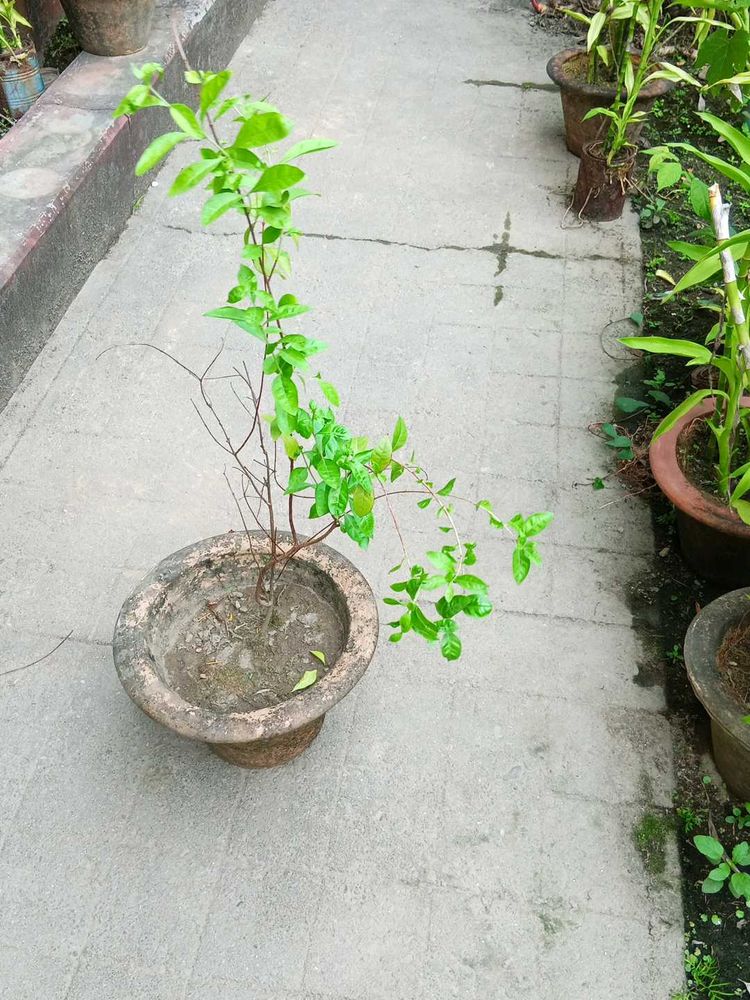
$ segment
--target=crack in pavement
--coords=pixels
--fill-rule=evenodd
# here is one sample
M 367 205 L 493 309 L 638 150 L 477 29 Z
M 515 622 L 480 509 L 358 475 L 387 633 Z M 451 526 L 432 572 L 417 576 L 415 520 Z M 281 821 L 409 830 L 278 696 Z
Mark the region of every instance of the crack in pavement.
M 519 89 L 523 91 L 527 91 L 531 90 L 549 92 L 557 92 L 559 88 L 553 83 L 536 83 L 528 81 L 520 83 L 514 82 L 494 80 L 484 80 L 466 79 L 463 84 L 471 85 L 478 88 L 485 87 L 494 87 Z

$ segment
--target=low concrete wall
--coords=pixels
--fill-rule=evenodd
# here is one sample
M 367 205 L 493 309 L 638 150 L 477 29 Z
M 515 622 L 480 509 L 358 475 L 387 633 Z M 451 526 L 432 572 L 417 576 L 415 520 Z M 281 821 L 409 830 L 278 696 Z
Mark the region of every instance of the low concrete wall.
M 0 410 L 4 407 L 87 276 L 118 236 L 151 178 L 135 178 L 133 168 L 146 143 L 167 127 L 168 115 L 160 113 L 112 121 L 113 110 L 134 81 L 130 69 L 134 56 L 104 58 L 82 53 L 24 117 L 0 142 Z M 184 0 L 180 3 L 164 3 L 158 9 L 149 46 L 134 58 L 139 62 L 158 61 L 167 67 L 162 89 L 172 100 L 187 96 L 182 66 L 171 31 L 172 14 L 192 65 L 213 70 L 226 64 L 260 12 L 266 0 Z

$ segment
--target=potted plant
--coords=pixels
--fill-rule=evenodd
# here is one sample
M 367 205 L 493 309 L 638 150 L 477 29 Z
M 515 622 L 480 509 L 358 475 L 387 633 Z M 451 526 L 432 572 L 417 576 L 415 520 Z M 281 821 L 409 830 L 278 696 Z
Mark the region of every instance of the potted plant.
M 688 628 L 684 649 L 684 658 L 691 685 L 710 717 L 714 760 L 718 769 L 730 790 L 743 801 L 750 801 L 750 690 L 750 589 L 744 588 L 725 594 L 702 609 Z
M 699 388 L 662 420 L 653 436 L 649 459 L 656 482 L 676 507 L 682 552 L 691 568 L 700 575 L 730 588 L 750 583 L 750 420 L 749 375 L 750 349 L 749 318 L 745 307 L 750 238 L 748 232 L 729 239 L 729 206 L 724 203 L 717 183 L 707 191 L 717 246 L 697 254 L 700 259 L 675 286 L 674 294 L 705 281 L 720 269 L 724 278 L 725 312 L 709 337 L 710 347 L 685 340 L 656 337 L 623 338 L 622 343 L 635 350 L 685 357 L 689 366 L 706 366 L 717 375 L 709 388 Z M 741 245 L 743 257 L 738 275 L 732 250 Z M 745 138 L 738 134 L 735 141 Z
M 646 71 L 652 69 L 653 50 L 632 54 L 630 50 L 637 26 L 644 27 L 651 15 L 650 5 L 640 0 L 604 0 L 599 10 L 591 18 L 578 11 L 563 9 L 564 13 L 587 26 L 586 48 L 567 48 L 552 57 L 547 64 L 547 74 L 560 89 L 566 145 L 570 152 L 580 157 L 585 146 L 601 137 L 606 124 L 602 119 L 594 119 L 589 115 L 593 108 L 610 107 L 622 93 L 621 73 L 627 62 L 636 65 L 643 59 Z M 675 78 L 670 75 L 659 76 L 650 72 L 634 101 L 634 110 L 644 116 L 649 112 L 655 100 L 667 92 L 673 84 Z M 628 142 L 634 144 L 640 135 L 644 117 L 637 117 L 628 122 Z
M 154 0 L 60 0 L 74 34 L 83 50 L 95 55 L 108 56 L 118 56 L 134 53 L 144 48 L 148 41 L 154 9 Z
M 177 175 L 170 192 L 173 196 L 207 185 L 201 220 L 206 226 L 230 212 L 242 219 L 239 271 L 225 304 L 207 314 L 238 326 L 256 349 L 256 361 L 238 364 L 222 378 L 215 375 L 221 348 L 203 371 L 194 371 L 172 357 L 195 382 L 204 426 L 232 465 L 226 475 L 244 530 L 201 541 L 163 560 L 124 604 L 114 633 L 114 660 L 127 692 L 145 712 L 180 734 L 206 742 L 226 760 L 248 767 L 272 766 L 295 757 L 316 737 L 326 712 L 352 688 L 368 666 L 376 645 L 378 617 L 370 586 L 351 562 L 323 543 L 338 531 L 365 549 L 371 543 L 380 511 L 393 523 L 402 550 L 385 604 L 392 610 L 390 642 L 399 642 L 410 632 L 437 646 L 448 661 L 461 656 L 460 621 L 488 616 L 492 609 L 486 583 L 476 573 L 476 545 L 459 530 L 458 507 L 485 512 L 491 527 L 514 537 L 513 574 L 519 584 L 539 558 L 535 539 L 553 517 L 545 512 L 501 522 L 489 501 L 458 496 L 454 479 L 436 482 L 407 450 L 408 429 L 401 416 L 374 443 L 348 429 L 338 418 L 339 394 L 316 367 L 323 344 L 303 334 L 297 324 L 308 308 L 291 293 L 278 294 L 277 285 L 292 273 L 288 245 L 302 236 L 291 218 L 296 200 L 306 195 L 299 159 L 335 145 L 328 140 L 304 139 L 270 159 L 268 149 L 285 141 L 293 125 L 272 106 L 247 96 L 223 97 L 231 73 L 185 72 L 187 82 L 198 89 L 198 110 L 166 101 L 157 90 L 162 68 L 151 63 L 135 71 L 140 83 L 131 90 L 115 114 L 135 114 L 148 107 L 166 108 L 177 128 L 153 140 L 135 167 L 139 175 L 155 167 L 178 143 L 198 144 L 198 156 Z M 393 506 L 405 497 L 436 519 L 442 541 L 419 563 L 410 558 Z
M 616 79 L 614 99 L 610 107 L 594 107 L 585 114 L 584 122 L 602 118 L 607 124 L 602 136 L 583 146 L 572 206 L 579 216 L 598 221 L 611 221 L 621 216 L 637 151 L 631 138 L 633 128 L 641 126 L 648 112 L 638 109 L 639 100 L 651 82 L 686 77 L 683 71 L 667 65 L 655 70 L 650 69 L 653 54 L 666 27 L 659 24 L 663 0 L 648 0 L 644 3 L 626 4 L 636 10 L 627 22 Z M 630 50 L 635 30 L 638 25 L 643 26 L 643 43 L 640 55 L 636 57 Z
M 21 29 L 32 27 L 29 23 L 16 9 L 14 0 L 0 0 L 0 84 L 4 101 L 11 118 L 20 118 L 33 104 L 45 88 L 37 55 L 32 44 L 25 41 L 21 34 Z

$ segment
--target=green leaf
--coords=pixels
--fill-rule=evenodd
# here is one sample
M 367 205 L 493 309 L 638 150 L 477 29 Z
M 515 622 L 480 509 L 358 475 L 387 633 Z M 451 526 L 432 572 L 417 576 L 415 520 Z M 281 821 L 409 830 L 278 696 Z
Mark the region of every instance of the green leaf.
M 360 485 L 356 485 L 351 494 L 351 505 L 352 509 L 357 516 L 362 517 L 368 514 L 372 510 L 374 503 L 374 498 L 373 494 L 365 489 Z
M 586 41 L 586 47 L 589 53 L 596 43 L 607 20 L 607 16 L 603 11 L 599 10 L 593 15 L 588 29 Z
M 396 422 L 395 428 L 392 437 L 391 444 L 392 452 L 395 452 L 405 445 L 408 438 L 408 433 L 406 425 L 402 417 L 399 416 Z
M 437 495 L 442 496 L 449 496 L 452 492 L 455 485 L 455 478 L 452 478 L 447 484 L 437 491 Z
M 185 104 L 172 104 L 169 109 L 170 114 L 172 118 L 181 130 L 188 136 L 195 139 L 201 139 L 205 138 L 205 134 L 197 119 L 193 110 Z
M 210 197 L 203 207 L 202 211 L 201 220 L 203 225 L 209 225 L 215 221 L 229 210 L 241 204 L 241 196 L 236 192 L 226 191 L 222 191 Z
M 734 873 L 730 880 L 730 888 L 735 896 L 744 898 L 750 904 L 750 875 L 746 873 Z
M 310 650 L 311 655 L 318 659 L 324 666 L 326 663 L 326 656 L 324 652 L 319 650 Z
M 710 207 L 708 193 L 708 186 L 703 180 L 694 175 L 691 180 L 688 197 L 692 208 L 696 215 L 705 221 L 710 221 L 711 217 Z
M 414 632 L 431 642 L 437 640 L 439 632 L 437 624 L 428 619 L 417 604 L 413 602 L 410 605 L 411 625 Z
M 645 401 L 627 397 L 617 397 L 615 400 L 616 407 L 621 411 L 628 414 L 635 413 L 643 409 L 648 405 Z
M 439 570 L 444 573 L 449 573 L 453 571 L 455 566 L 455 560 L 450 554 L 440 551 L 429 551 L 425 555 L 433 565 Z
M 469 574 L 459 574 L 454 578 L 453 583 L 474 594 L 487 595 L 489 588 L 485 581 L 475 575 Z
M 256 113 L 242 125 L 234 144 L 235 146 L 252 148 L 262 146 L 276 142 L 286 137 L 292 130 L 291 122 L 277 112 L 268 112 L 264 113 Z
M 335 461 L 328 459 L 323 459 L 315 463 L 315 469 L 320 477 L 329 487 L 333 488 L 338 487 L 341 479 L 340 467 Z
M 554 515 L 550 512 L 540 512 L 531 515 L 523 521 L 523 531 L 526 537 L 532 537 L 537 535 L 547 528 L 554 518 Z
M 701 364 L 710 364 L 713 355 L 706 347 L 687 340 L 675 339 L 654 336 L 652 337 L 631 337 L 619 338 L 622 344 L 634 350 L 642 350 L 650 353 L 671 355 L 690 358 Z
M 732 502 L 732 506 L 737 512 L 741 519 L 745 524 L 750 525 L 750 502 L 738 499 Z
M 711 836 L 698 835 L 693 838 L 693 842 L 698 851 L 706 857 L 714 864 L 718 864 L 722 859 L 724 855 L 724 849 L 720 842 Z
M 705 39 L 699 47 L 695 63 L 695 69 L 708 66 L 706 79 L 709 84 L 714 84 L 744 69 L 748 58 L 748 39 L 746 33 L 739 31 L 733 31 L 714 29 Z
M 297 388 L 292 379 L 284 376 L 279 376 L 272 382 L 272 393 L 276 404 L 277 410 L 281 410 L 290 414 L 295 414 L 298 409 L 298 395 Z
M 135 174 L 141 176 L 151 169 L 172 151 L 176 145 L 188 138 L 183 132 L 168 132 L 158 137 L 144 150 L 135 167 Z
M 661 191 L 667 188 L 671 187 L 679 181 L 682 175 L 682 167 L 680 163 L 675 161 L 671 161 L 663 164 L 658 168 L 656 176 L 657 180 L 657 191 Z
M 719 390 L 703 389 L 693 393 L 666 416 L 657 427 L 652 437 L 652 441 L 655 441 L 665 433 L 669 431 L 680 419 L 688 413 L 704 399 L 711 396 L 719 394 Z
M 391 442 L 387 438 L 383 438 L 373 450 L 371 455 L 370 464 L 373 471 L 377 474 L 382 473 L 388 466 L 391 460 L 392 454 Z
M 464 612 L 467 616 L 480 618 L 488 616 L 493 611 L 493 605 L 486 595 L 476 594 L 472 602 L 464 608 Z
M 307 470 L 302 467 L 297 467 L 291 471 L 287 487 L 285 491 L 285 495 L 292 495 L 304 491 L 312 486 L 307 480 Z
M 701 887 L 703 892 L 707 894 L 714 894 L 719 892 L 723 889 L 724 881 L 716 881 L 710 878 L 706 878 Z
M 337 144 L 335 141 L 322 139 L 307 139 L 299 142 L 292 146 L 284 155 L 281 162 L 287 162 L 300 156 L 335 147 Z
M 297 167 L 283 164 L 278 164 L 265 169 L 252 189 L 253 192 L 280 192 L 286 190 L 304 178 L 304 172 Z
M 451 620 L 442 622 L 441 627 L 442 636 L 441 639 L 441 652 L 445 659 L 451 661 L 455 661 L 460 657 L 462 649 L 462 645 L 456 630 L 455 623 Z
M 743 867 L 750 865 L 750 844 L 745 841 L 735 845 L 732 852 L 732 861 L 736 864 Z
M 329 511 L 334 517 L 338 519 L 344 516 L 348 505 L 349 495 L 349 490 L 347 480 L 342 480 L 339 485 L 330 491 L 328 501 Z
M 168 192 L 169 196 L 175 196 L 183 193 L 191 189 L 196 186 L 213 171 L 218 161 L 216 160 L 202 160 L 195 163 L 188 165 L 179 172 Z
M 514 550 L 512 558 L 512 571 L 515 582 L 520 585 L 526 578 L 531 568 L 531 560 L 527 548 L 519 542 Z
M 321 391 L 325 397 L 333 406 L 338 407 L 340 404 L 340 397 L 338 392 L 334 386 L 330 382 L 320 379 L 319 384 Z
M 231 71 L 227 70 L 214 74 L 202 84 L 200 96 L 200 114 L 203 118 L 207 112 L 212 108 L 231 77 Z
M 292 690 L 294 692 L 301 691 L 311 686 L 317 681 L 318 669 L 312 669 L 304 672 L 301 678 Z

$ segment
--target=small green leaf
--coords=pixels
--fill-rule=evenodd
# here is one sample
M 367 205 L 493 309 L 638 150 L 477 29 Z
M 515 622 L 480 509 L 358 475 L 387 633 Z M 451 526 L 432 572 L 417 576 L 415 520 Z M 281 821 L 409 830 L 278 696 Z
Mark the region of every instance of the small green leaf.
M 195 139 L 201 139 L 205 138 L 205 134 L 197 119 L 195 114 L 191 108 L 186 105 L 177 103 L 170 106 L 169 111 L 172 118 L 181 130 L 188 136 Z
M 461 641 L 456 631 L 455 623 L 451 620 L 442 622 L 441 629 L 442 634 L 441 643 L 441 651 L 444 658 L 450 661 L 455 661 L 460 657 L 462 650 L 462 646 Z
M 172 151 L 176 145 L 188 138 L 183 132 L 169 132 L 158 137 L 144 150 L 135 167 L 135 174 L 141 176 L 150 170 Z
M 698 851 L 706 857 L 714 864 L 718 864 L 722 859 L 724 855 L 724 849 L 720 842 L 711 836 L 698 835 L 693 838 L 693 842 Z
M 338 407 L 340 404 L 340 397 L 338 392 L 334 386 L 330 382 L 320 379 L 319 384 L 321 391 L 325 397 L 333 406 Z
M 179 172 L 168 192 L 169 196 L 175 196 L 184 193 L 197 185 L 214 170 L 217 160 L 202 160 L 189 165 Z
M 408 438 L 408 433 L 406 425 L 402 417 L 399 416 L 396 422 L 395 428 L 392 436 L 391 445 L 392 452 L 395 452 L 405 445 Z
M 315 469 L 320 477 L 329 487 L 333 488 L 338 487 L 341 477 L 340 469 L 337 463 L 332 460 L 324 459 L 316 462 Z
M 724 885 L 724 881 L 716 881 L 710 878 L 706 878 L 701 887 L 703 892 L 707 894 L 712 894 L 720 892 Z
M 324 652 L 319 650 L 310 650 L 310 654 L 316 658 L 324 665 L 326 664 L 326 657 Z
M 252 189 L 253 193 L 266 192 L 280 192 L 286 190 L 303 179 L 305 175 L 303 171 L 294 166 L 283 164 L 277 164 L 266 169 Z
M 473 594 L 487 595 L 489 588 L 485 581 L 477 576 L 470 574 L 458 574 L 452 582 Z
M 242 200 L 240 195 L 236 192 L 227 191 L 223 191 L 212 196 L 205 204 L 202 209 L 201 220 L 203 225 L 209 225 L 231 209 L 240 205 Z
M 431 551 L 426 553 L 426 556 L 433 565 L 439 570 L 444 573 L 449 573 L 453 571 L 455 566 L 455 561 L 450 554 L 440 551 Z
M 278 112 L 267 112 L 265 113 L 256 113 L 242 125 L 235 141 L 235 146 L 253 148 L 273 143 L 286 137 L 292 130 L 292 124 Z
M 301 691 L 308 688 L 316 682 L 318 673 L 317 669 L 312 669 L 304 672 L 301 678 L 292 690 L 294 692 Z
M 741 842 L 734 846 L 732 853 L 732 861 L 736 864 L 743 867 L 750 865 L 750 844 L 747 842 Z
M 299 142 L 292 146 L 285 154 L 282 159 L 282 162 L 286 162 L 303 155 L 332 148 L 338 144 L 335 141 L 322 139 L 307 139 Z
M 365 516 L 373 509 L 374 499 L 372 492 L 366 490 L 360 485 L 356 485 L 351 494 L 351 506 L 354 513 L 361 517 Z
M 298 466 L 291 471 L 287 487 L 285 491 L 285 495 L 292 495 L 303 491 L 306 489 L 311 488 L 311 484 L 307 480 L 307 469 Z
M 291 414 L 296 414 L 299 405 L 297 388 L 292 379 L 284 376 L 279 376 L 272 382 L 272 393 L 278 410 Z
M 390 463 L 392 455 L 392 446 L 388 438 L 383 438 L 373 450 L 370 461 L 372 470 L 377 474 L 382 473 Z
M 442 488 L 436 491 L 438 496 L 449 496 L 452 492 L 455 485 L 455 478 L 452 478 Z

